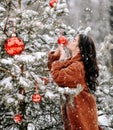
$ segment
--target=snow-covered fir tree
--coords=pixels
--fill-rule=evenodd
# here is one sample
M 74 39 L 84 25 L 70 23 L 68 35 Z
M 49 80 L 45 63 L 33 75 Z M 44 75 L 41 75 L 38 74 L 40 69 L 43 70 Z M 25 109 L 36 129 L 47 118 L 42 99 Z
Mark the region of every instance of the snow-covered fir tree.
M 105 130 L 112 130 L 113 128 L 113 106 L 112 102 L 113 96 L 113 52 L 112 54 L 113 50 L 113 45 L 112 40 L 113 42 L 113 37 L 110 33 L 109 35 L 105 37 L 104 42 L 102 42 L 99 49 L 98 50 L 97 57 L 98 55 L 98 64 L 100 72 L 100 75 L 98 81 L 99 79 L 99 86 L 96 93 L 97 100 L 99 112 L 99 118 L 100 124 L 104 126 L 105 128 Z
M 59 98 L 59 93 L 56 85 L 52 83 L 47 66 L 47 55 L 50 50 L 54 49 L 57 44 L 57 40 L 60 35 L 65 35 L 69 37 L 76 32 L 69 27 L 63 24 L 63 16 L 68 14 L 68 10 L 66 0 L 59 0 L 54 3 L 55 4 L 51 3 L 50 4 L 51 0 L 34 0 L 30 1 L 22 0 L 17 0 L 19 1 L 13 0 L 8 1 L 4 0 L 0 0 L 0 49 L 1 53 L 0 58 L 0 102 L 1 107 L 0 108 L 0 117 L 1 115 L 0 124 L 0 128 L 5 130 L 12 129 L 18 129 L 22 130 L 31 129 L 36 129 L 40 130 L 41 129 L 45 130 L 56 129 L 62 129 L 62 122 L 60 113 Z M 8 53 L 5 47 L 6 41 L 8 38 L 12 37 L 12 33 L 16 33 L 16 37 L 21 38 L 24 43 L 24 48 L 19 55 Z M 38 102 L 40 103 L 35 103 L 32 97 L 35 93 L 39 94 L 42 100 Z M 8 49 L 13 49 L 12 47 Z

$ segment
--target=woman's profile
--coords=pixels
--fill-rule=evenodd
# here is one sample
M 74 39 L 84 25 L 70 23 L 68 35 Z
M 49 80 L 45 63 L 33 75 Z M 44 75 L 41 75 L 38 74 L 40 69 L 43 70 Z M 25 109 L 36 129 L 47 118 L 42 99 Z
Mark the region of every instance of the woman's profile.
M 99 75 L 99 70 L 97 64 L 96 53 L 95 46 L 93 40 L 88 36 L 83 34 L 79 34 L 67 43 L 66 47 L 69 51 L 71 55 L 71 57 L 65 60 L 66 56 L 65 50 L 60 44 L 56 50 L 49 53 L 48 60 L 48 67 L 50 70 L 50 72 L 54 82 L 56 82 L 59 86 L 63 88 L 66 87 L 73 89 L 77 89 L 77 85 L 80 84 L 82 87 L 82 91 L 79 92 L 79 93 L 72 96 L 72 95 L 65 94 L 66 101 L 64 102 L 61 96 L 61 104 L 62 118 L 64 126 L 64 130 L 101 130 L 103 129 L 98 126 L 98 121 L 97 108 L 95 99 L 93 95 L 90 91 L 96 91 L 96 87 L 98 83 L 97 78 Z

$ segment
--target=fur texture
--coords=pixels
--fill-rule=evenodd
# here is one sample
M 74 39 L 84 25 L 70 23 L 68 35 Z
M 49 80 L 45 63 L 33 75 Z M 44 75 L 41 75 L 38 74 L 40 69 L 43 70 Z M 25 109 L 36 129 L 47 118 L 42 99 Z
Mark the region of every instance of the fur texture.
M 79 95 L 72 96 L 67 94 L 63 95 L 65 96 L 65 103 L 62 97 L 61 95 L 61 103 L 62 117 L 64 125 L 64 129 L 67 130 L 101 130 L 101 129 L 98 125 L 98 119 L 96 103 L 94 96 L 90 93 L 87 86 L 85 82 L 85 73 L 83 63 L 81 60 L 81 57 L 79 53 L 76 57 L 75 57 L 68 59 L 65 61 L 58 61 L 60 55 L 55 56 L 53 51 L 49 54 L 48 61 L 48 68 L 50 69 L 53 80 L 61 87 L 63 87 L 76 88 L 77 84 L 81 84 L 83 88 L 83 91 L 80 92 Z

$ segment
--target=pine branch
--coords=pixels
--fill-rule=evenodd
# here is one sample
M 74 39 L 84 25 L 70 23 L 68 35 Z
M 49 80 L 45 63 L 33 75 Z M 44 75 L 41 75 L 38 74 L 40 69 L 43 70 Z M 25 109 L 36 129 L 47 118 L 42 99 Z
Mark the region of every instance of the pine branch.
M 40 0 L 39 3 L 38 3 L 36 11 L 38 11 L 40 6 L 40 2 L 41 4 Z
M 21 7 L 21 0 L 18 0 L 18 5 L 20 9 Z
M 36 1 L 31 1 L 27 3 L 27 7 L 24 9 L 26 10 L 31 6 L 34 4 L 36 4 Z M 40 3 L 40 2 L 39 1 L 39 3 Z
M 5 34 L 6 32 L 7 25 L 9 17 L 9 16 L 8 16 L 5 23 L 4 29 L 3 30 Z
M 6 30 L 5 32 L 4 30 L 0 25 L 1 32 L 2 30 L 4 34 L 8 37 L 7 32 L 6 34 Z
M 100 89 L 101 91 L 102 92 L 106 95 L 108 95 L 108 93 L 104 92 L 104 90 L 102 89 Z M 113 95 L 109 92 L 109 96 L 113 97 Z
M 20 69 L 21 71 L 21 75 L 23 75 L 24 69 L 24 63 L 21 63 Z
M 17 8 L 15 4 L 11 1 L 10 5 L 11 4 L 15 7 L 13 8 Z
M 101 127 L 112 128 L 113 128 L 112 124 L 111 126 L 104 125 L 100 125 Z
M 10 75 L 11 77 L 16 78 L 18 77 L 14 75 L 13 75 L 10 71 L 4 68 L 0 67 L 0 71 L 2 71 Z

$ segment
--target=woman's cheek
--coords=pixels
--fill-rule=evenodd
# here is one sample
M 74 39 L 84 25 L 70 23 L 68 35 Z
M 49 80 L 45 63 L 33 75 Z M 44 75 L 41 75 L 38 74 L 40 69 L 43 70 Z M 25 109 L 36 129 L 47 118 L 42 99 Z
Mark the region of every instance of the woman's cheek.
M 70 46 L 72 43 L 72 41 L 71 41 L 67 43 L 67 46 Z

